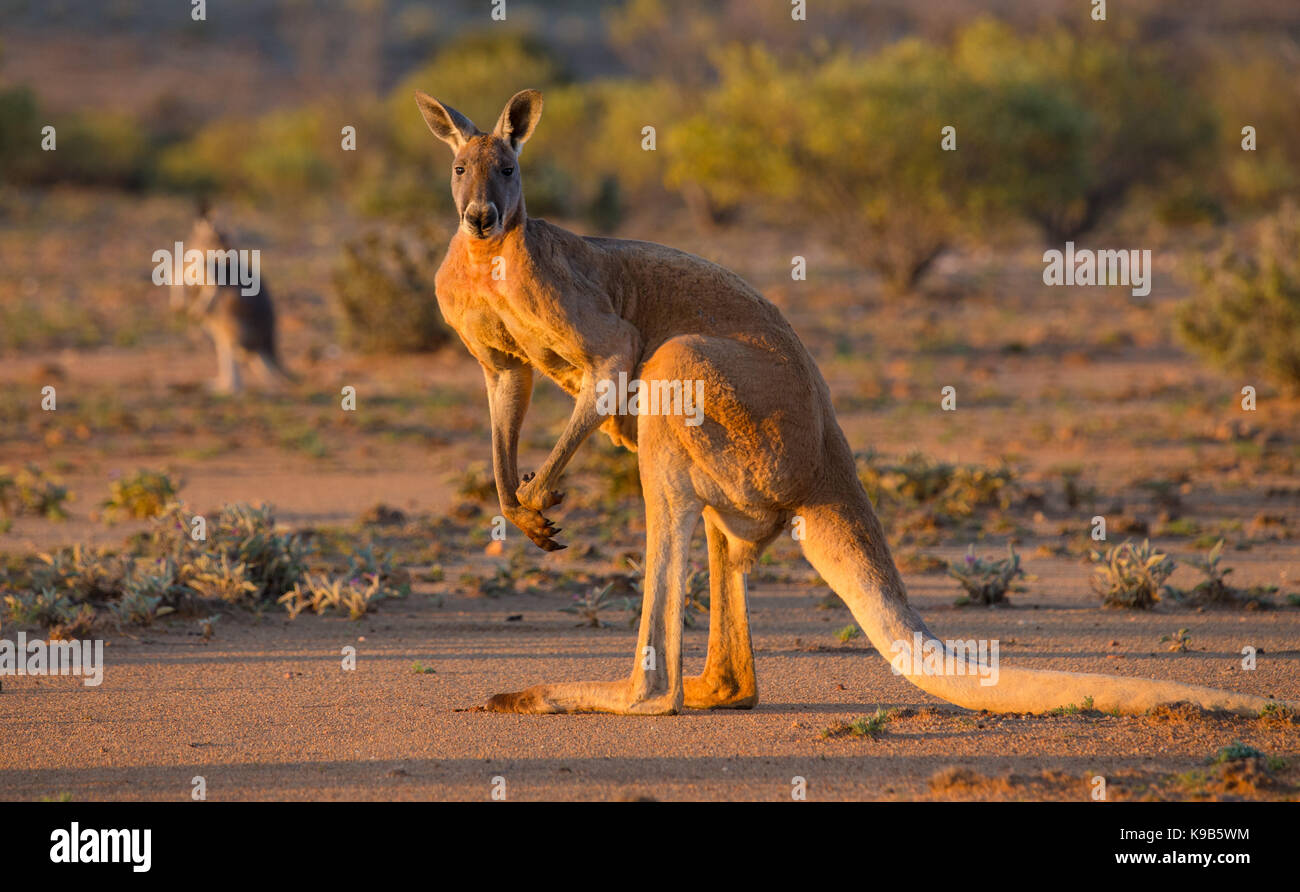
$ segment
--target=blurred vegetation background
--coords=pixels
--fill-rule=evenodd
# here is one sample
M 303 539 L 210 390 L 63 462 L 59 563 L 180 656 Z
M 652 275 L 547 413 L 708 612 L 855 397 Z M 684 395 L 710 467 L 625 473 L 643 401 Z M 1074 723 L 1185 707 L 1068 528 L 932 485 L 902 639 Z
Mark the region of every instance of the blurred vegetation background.
M 1184 337 L 1218 362 L 1259 366 L 1285 385 L 1300 383 L 1288 345 L 1241 348 L 1250 326 L 1296 325 L 1300 296 L 1294 260 L 1249 264 L 1256 226 L 1269 246 L 1294 244 L 1294 215 L 1285 210 L 1300 192 L 1300 10 L 1293 2 L 1195 4 L 1156 0 L 1093 23 L 1086 4 L 1063 2 L 815 2 L 805 22 L 792 22 L 788 2 L 657 0 L 509 4 L 507 22 L 491 22 L 481 2 L 249 2 L 210 11 L 201 24 L 161 0 L 122 0 L 101 4 L 0 0 L 5 26 L 0 69 L 0 216 L 21 195 L 66 186 L 149 194 L 202 195 L 299 214 L 344 213 L 392 225 L 447 217 L 447 150 L 428 135 L 410 97 L 418 86 L 461 110 L 488 130 L 507 96 L 526 86 L 545 91 L 545 121 L 523 157 L 529 211 L 591 232 L 652 236 L 685 217 L 700 227 L 789 227 L 813 234 L 896 296 L 918 290 L 937 258 L 951 248 L 1075 240 L 1123 220 L 1138 221 L 1127 231 L 1184 231 L 1197 247 L 1232 239 L 1178 326 Z M 375 349 L 425 349 L 444 340 L 435 329 L 408 339 L 359 330 L 357 284 L 381 275 L 400 308 L 401 281 L 423 282 L 404 257 L 369 238 L 341 251 L 336 303 L 350 344 Z M 1263 321 L 1230 294 L 1254 289 L 1273 295 Z M 41 152 L 39 134 L 45 124 L 57 126 L 58 152 Z M 339 148 L 344 125 L 356 127 L 357 152 Z M 954 126 L 957 152 L 941 150 L 941 129 Z M 1245 125 L 1256 127 L 1258 150 L 1242 151 Z M 363 258 L 382 255 L 399 271 L 379 272 Z M 655 151 L 642 148 L 646 126 L 655 127 Z

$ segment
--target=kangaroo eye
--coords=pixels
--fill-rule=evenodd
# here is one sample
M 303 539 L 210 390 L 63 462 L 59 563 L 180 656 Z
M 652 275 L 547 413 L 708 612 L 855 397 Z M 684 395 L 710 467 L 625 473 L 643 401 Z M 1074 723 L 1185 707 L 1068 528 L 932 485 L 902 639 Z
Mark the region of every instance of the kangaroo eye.
M 503 175 L 509 177 L 514 171 L 514 167 L 509 167 L 507 168 L 503 168 L 502 171 Z
M 459 175 L 463 175 L 464 171 L 465 170 L 463 166 L 456 166 L 454 169 L 455 174 L 459 176 Z

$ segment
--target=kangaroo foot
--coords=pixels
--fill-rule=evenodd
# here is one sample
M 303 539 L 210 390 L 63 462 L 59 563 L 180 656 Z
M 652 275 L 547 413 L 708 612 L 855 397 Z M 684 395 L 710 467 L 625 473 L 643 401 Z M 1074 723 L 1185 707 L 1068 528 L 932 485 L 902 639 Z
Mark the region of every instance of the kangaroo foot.
M 755 688 L 741 685 L 733 681 L 703 675 L 683 678 L 684 694 L 684 706 L 694 709 L 750 709 L 758 704 L 758 696 Z

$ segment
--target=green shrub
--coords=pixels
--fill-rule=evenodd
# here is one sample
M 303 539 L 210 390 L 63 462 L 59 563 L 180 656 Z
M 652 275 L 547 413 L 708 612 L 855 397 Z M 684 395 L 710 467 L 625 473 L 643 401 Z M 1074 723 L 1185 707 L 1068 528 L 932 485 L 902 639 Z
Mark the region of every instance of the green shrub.
M 27 87 L 0 89 L 0 178 L 13 183 L 23 183 L 34 179 L 43 162 L 40 146 L 42 123 L 39 118 L 35 94 Z
M 664 141 L 669 151 L 668 184 L 680 189 L 700 188 L 717 211 L 746 202 L 787 223 L 798 222 L 883 276 L 893 291 L 909 290 L 955 236 L 971 181 L 960 154 L 941 151 L 940 128 L 960 120 L 961 109 L 970 103 L 965 81 L 954 76 L 943 51 L 919 41 L 906 39 L 868 57 L 841 53 L 822 60 L 807 59 L 793 69 L 760 48 L 733 48 L 716 56 L 720 82 L 705 98 L 699 111 L 673 127 Z M 934 134 L 920 142 L 915 134 Z
M 980 466 L 952 464 L 931 459 L 920 453 L 911 453 L 899 462 L 892 462 L 872 453 L 859 454 L 859 479 L 874 503 L 905 509 L 927 506 L 932 508 L 938 518 L 951 520 L 970 517 L 980 509 L 1008 507 L 1012 497 L 1015 475 L 1009 467 L 985 468 Z
M 1253 242 L 1235 239 L 1197 267 L 1197 292 L 1178 308 L 1177 329 L 1190 347 L 1227 371 L 1258 375 L 1293 394 L 1300 394 L 1300 212 L 1293 203 L 1260 224 Z
M 156 160 L 157 147 L 147 127 L 128 115 L 105 111 L 85 111 L 70 115 L 42 113 L 30 88 L 0 89 L 0 177 L 12 183 L 46 185 L 58 183 L 136 189 L 147 185 L 152 181 Z M 55 127 L 55 147 L 51 152 L 42 149 L 42 128 L 47 125 Z
M 1263 752 L 1239 740 L 1221 748 L 1212 756 L 1207 759 L 1207 764 L 1216 765 L 1251 759 L 1263 759 Z
M 105 547 L 84 546 L 79 544 L 53 553 L 43 553 L 38 556 L 43 565 L 36 572 L 36 585 L 63 593 L 77 601 L 105 600 L 117 596 L 122 589 L 131 564 L 130 560 Z
M 122 519 L 147 519 L 163 513 L 174 500 L 180 487 L 164 473 L 142 469 L 132 475 L 112 483 L 110 496 L 102 505 L 105 520 L 110 523 Z
M 355 153 L 339 151 L 341 136 L 334 117 L 321 106 L 307 106 L 291 110 L 271 112 L 257 118 L 224 118 L 207 125 L 191 137 L 164 150 L 158 161 L 159 176 L 165 186 L 200 192 L 218 190 L 259 200 L 312 198 L 333 187 Z
M 4 597 L 6 618 L 15 623 L 39 625 L 50 630 L 51 639 L 65 638 L 69 639 L 83 637 L 92 630 L 96 618 L 94 610 L 87 604 L 77 604 L 47 588 L 35 593 L 11 595 Z
M 376 232 L 345 244 L 341 263 L 334 273 L 334 303 L 343 343 L 364 353 L 404 353 L 436 350 L 450 339 L 450 332 L 443 322 L 437 305 L 434 278 L 438 265 L 436 245 L 442 241 L 427 227 L 411 241 Z
M 1061 27 L 1023 35 L 988 17 L 969 25 L 956 38 L 952 63 L 955 77 L 966 77 L 977 86 L 975 111 L 979 126 L 966 128 L 967 140 L 958 153 L 968 152 L 975 167 L 980 201 L 1015 211 L 1038 225 L 1049 243 L 1057 244 L 1088 232 L 1137 186 L 1152 187 L 1194 167 L 1214 141 L 1214 119 L 1172 72 L 1173 64 L 1158 44 L 1089 31 L 1085 38 Z
M 1272 208 L 1283 198 L 1300 194 L 1300 120 L 1294 111 L 1300 106 L 1300 61 L 1280 35 L 1218 42 L 1208 62 L 1199 71 L 1199 89 L 1221 122 L 1212 184 L 1240 206 L 1251 208 Z M 1253 151 L 1244 151 L 1242 128 L 1248 124 L 1256 129 L 1256 145 Z
M 16 471 L 0 466 L 0 513 L 8 518 L 20 515 L 40 516 L 53 520 L 64 520 L 68 515 L 64 504 L 71 498 L 70 492 L 57 479 L 48 477 L 40 467 L 34 464 L 29 465 Z

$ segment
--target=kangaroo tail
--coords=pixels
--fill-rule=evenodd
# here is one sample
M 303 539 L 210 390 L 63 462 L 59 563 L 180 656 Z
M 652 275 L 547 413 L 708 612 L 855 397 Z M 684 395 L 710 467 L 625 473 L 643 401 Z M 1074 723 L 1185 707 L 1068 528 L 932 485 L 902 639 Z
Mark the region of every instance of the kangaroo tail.
M 254 360 L 258 367 L 259 373 L 264 381 L 269 384 L 296 384 L 299 379 L 281 363 L 277 350 L 273 349 L 260 351 L 254 354 Z
M 269 364 L 277 375 L 285 381 L 291 383 L 298 383 L 299 378 L 284 365 L 277 350 L 269 356 Z
M 979 654 L 994 653 L 990 648 L 982 652 L 974 642 L 944 642 L 935 637 L 906 599 L 905 590 L 870 502 L 856 479 L 844 480 L 836 493 L 816 499 L 796 512 L 805 519 L 804 551 L 811 564 L 845 602 L 876 649 L 892 663 L 895 672 L 932 695 L 968 709 L 1010 713 L 1037 713 L 1090 701 L 1095 710 L 1141 713 L 1156 705 L 1187 701 L 1205 708 L 1257 715 L 1269 699 L 1189 684 L 1095 674 L 1000 667 L 995 659 L 971 662 Z

